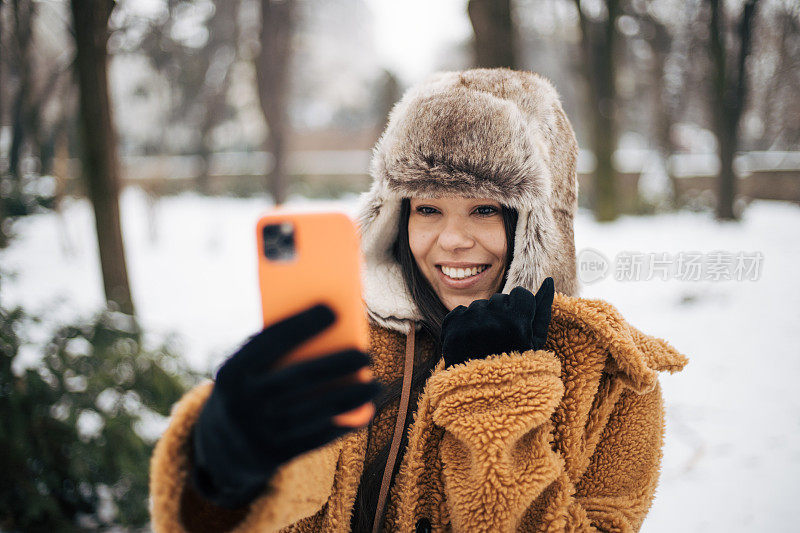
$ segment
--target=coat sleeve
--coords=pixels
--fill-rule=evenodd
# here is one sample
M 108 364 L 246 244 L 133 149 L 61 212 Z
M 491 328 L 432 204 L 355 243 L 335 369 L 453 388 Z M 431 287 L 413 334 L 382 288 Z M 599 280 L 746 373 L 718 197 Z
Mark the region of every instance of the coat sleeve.
M 484 360 L 474 360 L 436 374 L 431 379 L 433 421 L 445 429 L 440 451 L 446 497 L 454 531 L 638 531 L 652 501 L 658 477 L 663 437 L 663 410 L 659 386 L 644 395 L 626 388 L 614 403 L 583 475 L 575 484 L 570 480 L 564 459 L 553 445 L 551 416 L 564 395 L 559 362 L 552 352 L 541 350 L 492 356 Z
M 556 481 L 564 466 L 550 446 L 551 428 L 550 417 L 564 394 L 564 386 L 560 378 L 560 363 L 552 352 L 541 350 L 521 352 L 512 352 L 469 361 L 435 373 L 428 382 L 433 421 L 445 430 L 440 447 L 443 481 L 453 531 L 488 532 L 514 531 L 526 510 L 543 490 Z
M 206 501 L 191 489 L 187 479 L 190 465 L 189 442 L 191 430 L 213 388 L 213 382 L 206 382 L 189 391 L 174 407 L 169 426 L 155 448 L 150 467 L 150 504 L 153 530 L 158 533 L 165 532 L 276 531 L 316 512 L 326 503 L 331 493 L 337 464 L 341 449 L 341 441 L 336 441 L 326 446 L 302 455 L 279 468 L 262 495 L 247 507 L 234 510 L 224 509 Z
M 660 386 L 657 382 L 652 391 L 642 394 L 629 389 L 624 390 L 615 404 L 584 474 L 572 488 L 567 482 L 568 493 L 574 491 L 569 500 L 569 515 L 577 518 L 581 531 L 634 532 L 639 530 L 651 506 L 660 474 L 664 430 L 663 403 Z

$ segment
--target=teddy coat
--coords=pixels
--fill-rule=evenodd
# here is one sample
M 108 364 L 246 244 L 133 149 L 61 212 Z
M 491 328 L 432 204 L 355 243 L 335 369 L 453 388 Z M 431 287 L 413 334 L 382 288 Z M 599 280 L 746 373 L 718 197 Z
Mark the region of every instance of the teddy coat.
M 545 349 L 495 354 L 446 368 L 441 360 L 420 391 L 408 430 L 408 442 L 389 494 L 382 528 L 387 531 L 509 532 L 514 531 L 638 531 L 652 502 L 658 479 L 664 431 L 663 402 L 656 372 L 681 370 L 688 360 L 665 341 L 643 333 L 627 323 L 613 306 L 601 300 L 579 299 L 573 226 L 578 194 L 576 138 L 552 84 L 536 74 L 503 68 L 438 73 L 408 90 L 392 110 L 386 129 L 372 152 L 370 190 L 362 195 L 358 219 L 361 234 L 363 297 L 371 325 L 370 353 L 375 378 L 387 384 L 402 377 L 406 352 L 419 360 L 440 359 L 428 337 L 409 335 L 422 318 L 393 254 L 403 198 L 451 195 L 492 199 L 518 211 L 514 248 L 502 293 L 521 285 L 533 293 L 547 276 L 553 276 L 556 291 Z M 155 449 L 151 465 L 151 513 L 156 532 L 211 531 L 263 532 L 274 531 L 348 532 L 362 469 L 393 436 L 398 405 L 385 407 L 368 426 L 282 465 L 260 497 L 243 509 L 225 510 L 201 499 L 188 484 L 192 428 L 214 385 L 208 382 L 190 391 L 175 407 L 169 427 Z
M 384 526 L 386 531 L 412 531 L 425 519 L 434 531 L 493 532 L 518 531 L 638 531 L 653 499 L 658 479 L 664 431 L 663 402 L 656 372 L 681 370 L 688 360 L 665 341 L 643 333 L 627 323 L 611 304 L 556 293 L 546 349 L 496 354 L 445 369 L 441 361 L 425 385 L 409 430 L 408 445 L 391 491 Z M 378 444 L 389 439 L 393 413 L 322 448 L 299 457 L 281 467 L 262 496 L 245 509 L 225 510 L 199 498 L 187 483 L 190 457 L 187 452 L 189 433 L 214 384 L 206 382 L 189 392 L 175 407 L 170 426 L 158 444 L 152 460 L 151 487 L 153 525 L 156 532 L 213 531 L 261 532 L 272 531 L 348 531 L 355 496 L 367 453 L 367 432 L 372 431 Z M 373 325 L 370 351 L 376 378 L 387 382 L 401 375 L 406 335 Z M 430 356 L 431 343 L 419 342 L 417 357 Z

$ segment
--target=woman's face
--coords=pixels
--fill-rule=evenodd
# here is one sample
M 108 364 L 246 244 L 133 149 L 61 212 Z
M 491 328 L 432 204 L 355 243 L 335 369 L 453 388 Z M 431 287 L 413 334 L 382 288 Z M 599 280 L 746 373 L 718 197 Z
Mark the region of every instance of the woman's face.
M 507 244 L 500 203 L 492 200 L 457 197 L 447 197 L 435 199 L 410 199 L 411 209 L 408 228 L 410 249 L 419 268 L 447 309 L 451 310 L 460 305 L 468 306 L 475 299 L 486 299 L 501 289 L 500 284 L 504 275 Z

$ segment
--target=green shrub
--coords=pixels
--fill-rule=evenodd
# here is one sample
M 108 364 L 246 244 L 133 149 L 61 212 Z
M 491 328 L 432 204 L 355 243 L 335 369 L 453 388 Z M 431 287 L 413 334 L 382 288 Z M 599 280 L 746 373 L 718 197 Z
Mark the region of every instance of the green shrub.
M 0 464 L 3 480 L 0 486 L 0 531 L 65 531 L 143 528 L 148 523 L 148 465 L 154 443 L 174 402 L 198 379 L 167 347 L 143 349 L 141 334 L 131 317 L 107 311 L 84 323 L 57 328 L 44 348 L 38 348 L 39 364 L 16 375 L 12 368 L 14 361 L 25 349 L 36 348 L 26 338 L 30 332 L 42 328 L 42 322 L 25 314 L 21 309 L 0 310 Z

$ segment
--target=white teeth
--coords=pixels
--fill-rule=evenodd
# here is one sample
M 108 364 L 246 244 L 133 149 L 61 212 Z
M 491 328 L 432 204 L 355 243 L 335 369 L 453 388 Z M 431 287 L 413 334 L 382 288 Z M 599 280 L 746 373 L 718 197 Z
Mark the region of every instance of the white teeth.
M 443 273 L 447 276 L 453 279 L 462 279 L 468 277 L 474 276 L 486 269 L 488 267 L 484 266 L 468 268 L 453 268 L 445 266 L 441 267 Z

